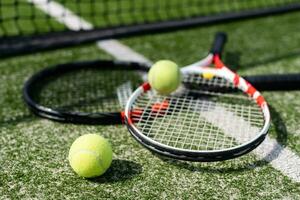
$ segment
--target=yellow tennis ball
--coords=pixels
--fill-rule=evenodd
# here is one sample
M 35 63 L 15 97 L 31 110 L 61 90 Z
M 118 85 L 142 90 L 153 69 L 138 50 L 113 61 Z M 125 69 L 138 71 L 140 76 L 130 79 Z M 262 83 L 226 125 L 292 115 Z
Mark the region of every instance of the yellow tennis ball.
M 204 79 L 208 79 L 208 80 L 213 78 L 214 76 L 214 74 L 209 72 L 206 72 L 202 74 L 202 75 Z
M 153 65 L 149 71 L 148 75 L 148 79 L 151 86 L 153 88 L 159 93 L 162 94 L 168 94 L 176 90 L 180 84 L 181 82 L 181 73 L 179 68 L 177 64 L 171 61 L 167 60 L 160 60 Z
M 112 149 L 110 143 L 104 138 L 96 134 L 87 134 L 81 136 L 74 141 L 69 151 L 69 157 L 68 155 L 69 162 L 73 170 L 80 176 L 88 178 L 99 176 L 103 174 L 107 170 L 111 164 L 112 160 Z

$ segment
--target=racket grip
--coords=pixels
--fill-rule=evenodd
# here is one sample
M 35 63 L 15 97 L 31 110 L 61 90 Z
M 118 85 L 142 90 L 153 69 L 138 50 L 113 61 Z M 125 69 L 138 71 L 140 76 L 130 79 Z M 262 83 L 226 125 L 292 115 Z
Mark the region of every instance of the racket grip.
M 257 90 L 266 91 L 275 91 L 294 90 L 299 90 L 300 88 L 300 73 L 296 74 L 288 74 L 280 75 L 276 74 L 266 75 L 246 76 L 243 77 L 252 84 Z
M 227 36 L 226 33 L 222 32 L 217 32 L 215 36 L 214 42 L 212 47 L 211 49 L 211 53 L 214 54 L 221 55 L 222 52 L 224 47 L 227 40 Z

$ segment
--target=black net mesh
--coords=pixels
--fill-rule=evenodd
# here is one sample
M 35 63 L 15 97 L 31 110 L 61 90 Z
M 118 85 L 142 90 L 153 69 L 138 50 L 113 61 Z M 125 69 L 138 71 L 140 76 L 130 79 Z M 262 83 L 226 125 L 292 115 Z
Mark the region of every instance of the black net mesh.
M 134 27 L 132 28 L 106 32 L 103 37 L 125 36 L 129 32 L 136 34 L 141 33 L 149 33 L 153 29 L 159 30 L 165 27 L 185 27 L 189 25 L 213 23 L 219 21 L 236 18 L 245 18 L 245 14 L 249 17 L 264 14 L 281 13 L 300 9 L 300 0 L 55 0 L 0 0 L 0 47 L 4 38 L 12 37 L 46 35 L 50 33 L 59 33 L 68 31 L 81 32 L 90 32 L 94 30 L 113 30 L 119 27 Z M 99 39 L 95 35 L 89 37 L 88 41 Z M 80 38 L 80 42 L 85 41 L 85 38 Z M 154 26 L 157 22 L 162 24 Z M 178 21 L 184 21 L 184 23 L 178 23 Z M 199 20 L 190 21 L 196 18 Z

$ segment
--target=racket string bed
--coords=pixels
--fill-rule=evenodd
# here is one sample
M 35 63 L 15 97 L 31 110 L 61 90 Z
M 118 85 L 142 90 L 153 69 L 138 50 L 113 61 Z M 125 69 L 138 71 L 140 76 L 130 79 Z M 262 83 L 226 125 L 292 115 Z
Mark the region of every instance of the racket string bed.
M 149 68 L 148 64 L 129 62 L 102 60 L 92 60 L 90 61 L 80 61 L 60 64 L 46 68 L 38 72 L 29 78 L 26 82 L 23 89 L 23 97 L 26 103 L 33 113 L 39 116 L 49 119 L 62 122 L 85 124 L 118 124 L 122 123 L 122 112 L 128 99 L 132 93 L 133 89 L 137 87 L 144 81 L 142 75 L 146 74 Z
M 87 69 L 83 70 L 79 70 L 64 74 L 56 80 L 47 80 L 46 85 L 43 85 L 42 93 L 39 93 L 38 101 L 44 105 L 61 111 L 76 112 L 84 112 L 89 113 L 118 111 L 124 108 L 127 100 L 132 92 L 133 85 L 137 85 L 136 77 L 134 77 L 134 74 L 125 73 L 115 70 L 109 71 L 93 69 Z M 128 81 L 124 81 L 126 80 L 132 80 L 132 82 Z
M 239 143 L 246 141 L 254 135 L 250 133 L 259 130 L 250 127 L 260 127 L 263 123 L 263 118 L 259 107 L 254 103 L 251 105 L 237 104 L 233 104 L 226 102 L 219 102 L 210 97 L 205 96 L 197 97 L 187 95 L 183 96 L 172 96 L 167 98 L 153 93 L 151 95 L 147 94 L 142 95 L 136 102 L 132 109 L 137 109 L 142 107 L 146 107 L 141 116 L 135 116 L 136 125 L 144 135 L 162 144 L 173 147 L 178 148 L 194 150 L 214 150 L 234 147 Z M 153 110 L 153 105 L 167 100 L 170 103 L 166 109 L 162 109 L 158 111 Z M 215 98 L 220 98 L 219 95 L 211 94 Z M 238 138 L 231 132 L 237 132 Z
M 262 95 L 248 82 L 225 66 L 220 57 L 227 38 L 225 33 L 217 33 L 210 52 L 207 57 L 198 62 L 182 68 L 183 78 L 182 85 L 174 92 L 165 96 L 160 95 L 152 89 L 150 83 L 145 83 L 133 92 L 126 105 L 124 114 L 125 118 L 125 122 L 129 131 L 137 141 L 147 148 L 155 152 L 168 157 L 185 160 L 196 161 L 217 161 L 229 159 L 240 156 L 249 152 L 258 146 L 264 139 L 267 134 L 270 124 L 270 113 L 267 103 Z M 132 116 L 132 114 L 137 110 L 141 112 Z
M 228 89 L 232 90 L 236 89 L 234 85 L 230 82 L 225 79 L 219 77 L 205 78 L 198 74 L 194 74 L 188 73 L 183 76 L 183 83 L 188 84 L 193 84 L 188 86 L 190 87 L 188 88 L 200 88 L 203 90 L 208 90 L 217 89 L 220 91 L 224 90 L 225 89 L 230 90 Z

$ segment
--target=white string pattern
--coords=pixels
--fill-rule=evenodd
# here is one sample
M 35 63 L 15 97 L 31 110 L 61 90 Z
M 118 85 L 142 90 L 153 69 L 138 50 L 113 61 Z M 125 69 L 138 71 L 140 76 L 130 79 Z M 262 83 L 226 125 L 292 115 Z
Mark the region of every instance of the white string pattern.
M 214 77 L 211 79 L 206 79 L 202 77 L 198 74 L 185 74 L 183 77 L 183 83 L 191 83 L 200 86 L 216 86 L 219 88 L 227 88 L 234 89 L 235 87 L 232 83 L 222 78 L 218 77 Z
M 207 150 L 221 150 L 237 146 L 250 140 L 258 134 L 264 123 L 264 117 L 260 108 L 252 99 L 246 96 L 242 92 L 236 93 L 218 93 L 210 91 L 206 91 L 190 90 L 186 89 L 183 94 L 175 94 L 167 96 L 163 96 L 151 91 L 138 97 L 133 105 L 131 110 L 139 110 L 143 109 L 142 115 L 133 113 L 132 118 L 136 126 L 142 134 L 155 141 L 171 147 L 188 150 L 196 150 L 200 151 Z M 213 83 L 208 83 L 216 86 L 220 83 L 222 87 L 232 87 L 234 86 L 219 78 L 218 80 L 212 79 Z

